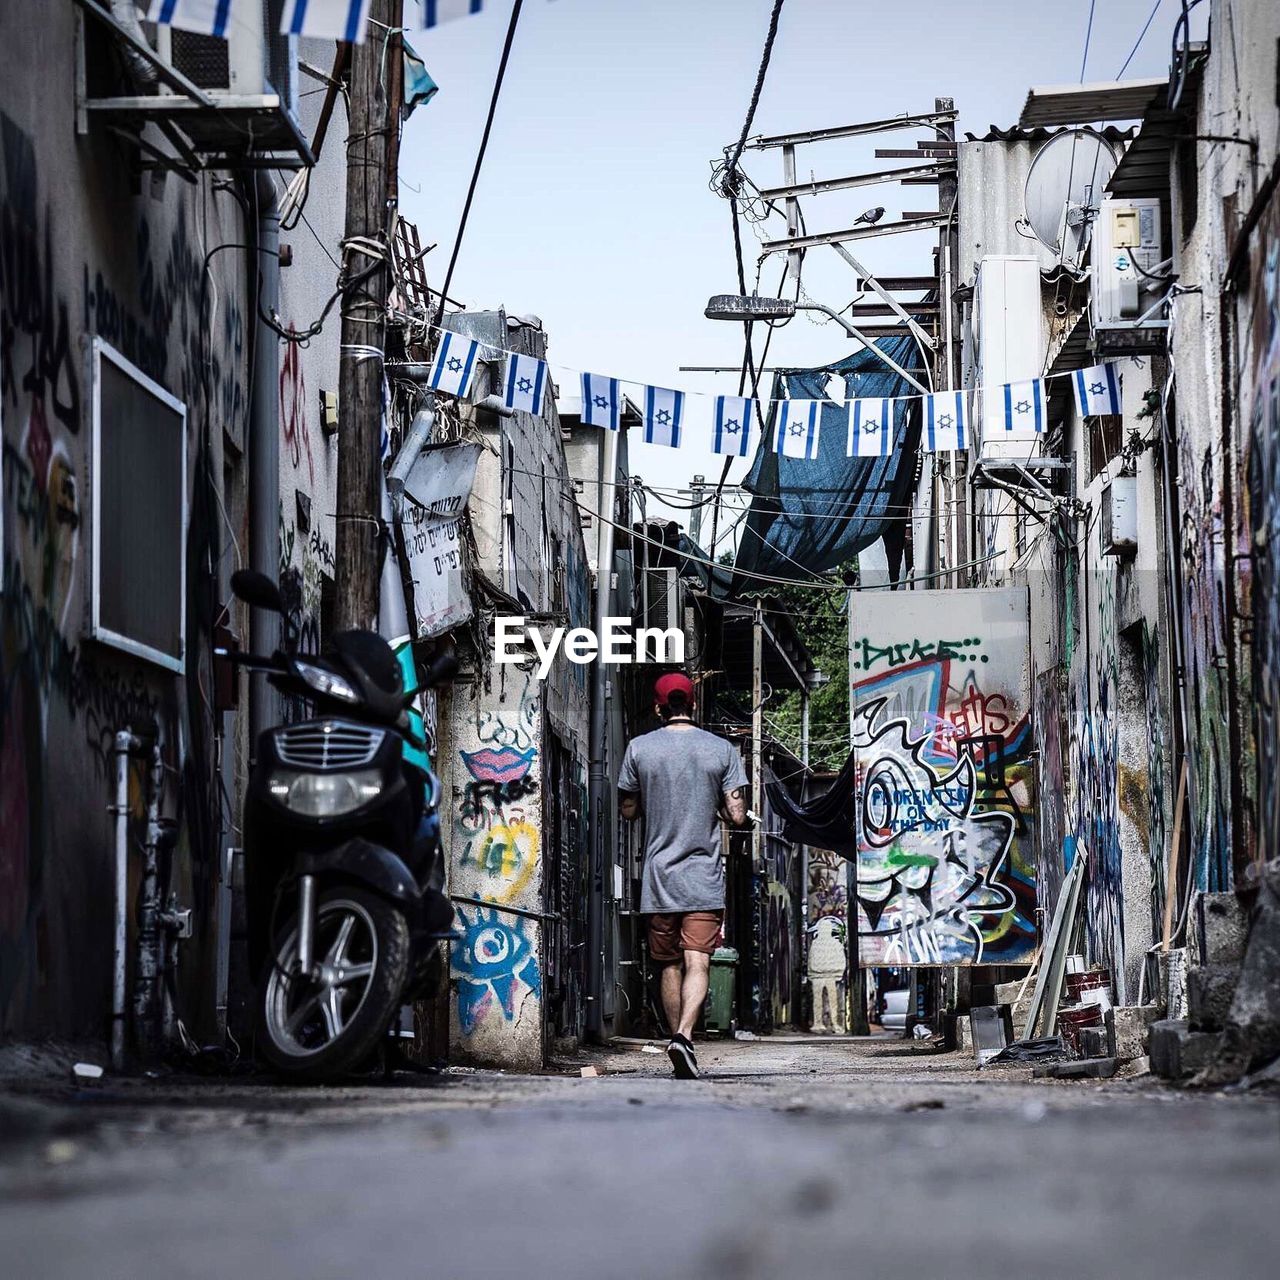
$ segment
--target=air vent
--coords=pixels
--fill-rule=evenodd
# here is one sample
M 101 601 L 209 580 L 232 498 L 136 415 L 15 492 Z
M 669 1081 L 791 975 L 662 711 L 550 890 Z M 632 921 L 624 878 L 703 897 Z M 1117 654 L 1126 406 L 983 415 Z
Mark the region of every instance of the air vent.
M 384 731 L 345 721 L 327 720 L 309 722 L 277 730 L 274 736 L 277 753 L 283 763 L 296 767 L 315 770 L 336 770 L 365 766 L 372 760 L 386 735 Z
M 205 89 L 226 90 L 230 88 L 230 66 L 228 40 L 175 28 L 170 33 L 172 65 L 198 86 Z

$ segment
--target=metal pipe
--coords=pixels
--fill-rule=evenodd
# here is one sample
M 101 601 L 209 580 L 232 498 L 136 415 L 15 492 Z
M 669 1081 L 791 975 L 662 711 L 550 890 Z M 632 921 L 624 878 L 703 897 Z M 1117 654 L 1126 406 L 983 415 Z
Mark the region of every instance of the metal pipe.
M 822 304 L 806 302 L 796 304 L 796 310 L 812 310 L 821 312 L 841 325 L 849 335 L 861 343 L 863 347 L 880 359 L 924 395 L 930 394 L 929 390 L 882 349 L 876 346 L 856 328 L 835 311 Z
M 307 874 L 299 878 L 298 935 L 298 966 L 302 975 L 307 976 L 312 972 L 314 955 L 316 885 L 315 876 Z
M 115 874 L 113 964 L 111 1030 L 111 1066 L 118 1071 L 125 1066 L 125 1033 L 128 935 L 128 822 L 129 755 L 141 748 L 141 740 L 128 730 L 115 733 L 113 749 L 116 767 L 115 802 L 111 809 L 115 822 Z
M 164 767 L 159 739 L 153 742 L 147 786 L 147 822 L 137 935 L 134 982 L 133 987 L 134 1033 L 140 1055 L 145 1059 L 152 1057 L 157 1049 L 157 1001 L 162 975 L 159 870 L 159 850 L 165 838 L 160 809 Z
M 274 185 L 265 174 L 257 179 L 258 216 L 256 253 L 249 255 L 249 296 L 259 300 L 254 349 L 249 450 L 250 566 L 275 581 L 280 573 L 279 527 L 280 513 L 279 478 L 279 338 L 263 318 L 277 312 L 279 297 L 279 215 Z M 250 753 L 255 753 L 257 736 L 274 719 L 275 698 L 261 673 L 250 676 Z M 253 651 L 267 656 L 280 646 L 280 618 L 269 610 L 254 609 L 249 616 Z
M 611 693 L 608 664 L 597 661 L 593 667 L 589 731 L 589 825 L 590 845 L 587 923 L 586 1027 L 589 1035 L 598 1038 L 603 1035 L 604 947 L 605 894 L 612 891 L 612 874 L 605 875 L 613 860 L 613 844 L 609 836 L 614 830 L 607 759 L 608 705 Z M 615 529 L 613 520 L 600 520 L 596 572 L 596 635 L 605 635 L 606 619 L 612 614 Z M 600 511 L 607 510 L 616 515 L 620 431 L 606 431 L 600 470 Z

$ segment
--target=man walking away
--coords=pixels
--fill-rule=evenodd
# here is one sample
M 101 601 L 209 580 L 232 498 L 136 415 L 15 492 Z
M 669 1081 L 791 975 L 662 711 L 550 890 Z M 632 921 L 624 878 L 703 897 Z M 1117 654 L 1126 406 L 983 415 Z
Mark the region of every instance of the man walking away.
M 695 727 L 692 718 L 695 707 L 694 687 L 686 675 L 670 672 L 655 683 L 655 709 L 662 727 L 631 740 L 619 774 L 620 812 L 627 821 L 644 814 L 646 841 L 640 910 L 647 917 L 650 958 L 661 967 L 661 991 L 665 1016 L 673 1034 L 667 1052 L 677 1078 L 697 1078 L 698 1068 L 691 1037 L 708 989 L 710 960 L 720 941 L 725 902 L 725 879 L 718 822 L 721 817 L 738 826 L 745 825 L 747 779 L 740 756 L 728 741 Z

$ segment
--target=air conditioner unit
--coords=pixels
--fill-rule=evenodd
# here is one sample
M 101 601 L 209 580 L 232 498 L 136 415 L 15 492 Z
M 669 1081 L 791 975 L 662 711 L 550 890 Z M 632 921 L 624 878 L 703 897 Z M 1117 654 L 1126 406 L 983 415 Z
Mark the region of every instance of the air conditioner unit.
M 677 567 L 654 567 L 642 571 L 641 585 L 642 589 L 641 600 L 642 626 L 661 630 L 680 629 L 682 621 L 681 606 L 681 585 Z M 644 660 L 651 662 L 654 658 L 651 649 L 644 654 Z
M 164 26 L 157 27 L 157 52 L 191 81 L 214 96 L 227 95 L 240 98 L 273 95 L 279 98 L 282 108 L 292 115 L 296 106 L 296 75 L 290 53 L 290 38 L 278 32 L 285 0 L 241 0 L 231 7 L 226 39 Z
M 1162 346 L 1168 322 L 1160 313 L 1159 301 L 1166 287 L 1157 277 L 1163 254 L 1160 201 L 1155 198 L 1108 198 L 1103 200 L 1093 233 L 1091 311 L 1096 340 L 1100 350 L 1139 350 Z
M 1041 417 L 1042 432 L 1007 430 L 1004 401 L 999 389 L 1005 384 L 1039 378 L 1043 370 L 1045 351 L 1040 265 L 1036 257 L 993 255 L 979 260 L 975 290 L 973 330 L 977 345 L 977 363 L 981 405 L 979 442 L 982 462 L 1025 461 L 1040 454 L 1040 442 L 1049 426 Z

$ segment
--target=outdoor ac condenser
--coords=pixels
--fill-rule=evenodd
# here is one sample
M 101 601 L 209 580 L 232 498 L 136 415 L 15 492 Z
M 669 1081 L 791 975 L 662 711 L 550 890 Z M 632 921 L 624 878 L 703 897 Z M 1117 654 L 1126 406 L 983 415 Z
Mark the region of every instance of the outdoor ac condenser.
M 1093 326 L 1099 350 L 1143 350 L 1154 344 L 1162 346 L 1168 323 L 1158 303 L 1167 287 L 1158 271 L 1163 255 L 1160 201 L 1154 198 L 1107 198 L 1103 200 L 1093 231 L 1091 308 Z
M 680 578 L 676 567 L 655 567 L 643 571 L 642 585 L 643 593 L 641 603 L 644 627 L 665 630 L 673 628 L 680 629 L 682 624 Z M 652 647 L 644 656 L 646 660 L 653 660 Z
M 226 40 L 165 25 L 157 27 L 157 52 L 179 71 L 213 96 L 250 97 L 275 94 L 288 113 L 294 114 L 296 102 L 295 74 L 289 51 L 289 37 L 278 32 L 285 0 L 241 0 L 231 7 Z
M 1045 348 L 1039 260 L 1032 256 L 990 255 L 980 260 L 977 273 L 973 327 L 978 348 L 980 451 L 983 462 L 1022 461 L 1040 454 L 1040 440 L 1006 430 L 1001 388 L 1007 383 L 1037 378 L 1043 373 Z

